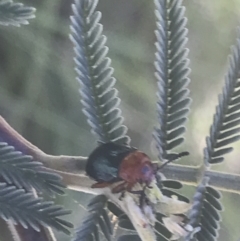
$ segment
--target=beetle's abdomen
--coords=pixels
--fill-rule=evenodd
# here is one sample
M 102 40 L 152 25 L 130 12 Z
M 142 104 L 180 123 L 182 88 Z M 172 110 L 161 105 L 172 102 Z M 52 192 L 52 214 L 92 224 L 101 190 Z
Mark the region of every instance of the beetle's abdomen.
M 111 142 L 103 144 L 95 149 L 90 155 L 87 162 L 86 168 L 86 172 L 88 176 L 99 182 L 110 182 L 121 179 L 118 174 L 119 172 L 119 167 L 124 158 L 132 152 L 136 150 L 136 149 L 131 147 L 117 144 Z

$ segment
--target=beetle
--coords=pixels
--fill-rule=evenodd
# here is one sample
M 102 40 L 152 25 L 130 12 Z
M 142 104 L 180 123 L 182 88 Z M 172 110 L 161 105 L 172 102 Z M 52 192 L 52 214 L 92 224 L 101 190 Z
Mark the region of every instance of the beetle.
M 117 144 L 113 142 L 109 142 L 101 145 L 94 150 L 89 156 L 86 167 L 86 171 L 87 175 L 94 179 L 98 183 L 93 184 L 92 188 L 99 188 L 108 186 L 114 183 L 122 180 L 124 182 L 120 184 L 113 188 L 112 192 L 116 193 L 120 192 L 124 190 L 131 191 L 132 188 L 137 182 L 149 184 L 152 180 L 154 176 L 154 169 L 150 159 L 146 154 L 140 151 L 135 148 L 130 146 Z
M 86 166 L 86 172 L 88 176 L 98 182 L 94 184 L 93 183 L 92 188 L 101 188 L 109 186 L 116 182 L 123 181 L 112 189 L 112 193 L 118 193 L 124 191 L 131 192 L 132 188 L 136 183 L 145 184 L 145 187 L 149 187 L 149 185 L 155 177 L 158 170 L 160 169 L 168 163 L 183 156 L 188 154 L 187 152 L 183 152 L 179 154 L 176 154 L 175 158 L 172 158 L 159 167 L 157 164 L 153 164 L 148 156 L 144 153 L 138 150 L 137 148 L 126 145 L 122 145 L 112 142 L 107 142 L 109 143 L 104 143 L 99 146 L 89 155 Z

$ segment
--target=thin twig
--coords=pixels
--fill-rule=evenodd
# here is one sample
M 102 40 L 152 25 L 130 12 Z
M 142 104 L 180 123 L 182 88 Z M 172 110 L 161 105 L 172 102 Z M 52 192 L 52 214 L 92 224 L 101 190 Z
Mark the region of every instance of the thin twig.
M 68 188 L 88 193 L 97 194 L 103 193 L 102 189 L 92 189 L 91 185 L 95 182 L 85 175 L 85 166 L 88 158 L 81 156 L 62 156 L 64 155 L 56 156 L 48 155 L 35 146 L 29 142 L 24 138 L 17 132 L 0 116 L 0 137 L 9 144 L 14 146 L 16 149 L 21 151 L 25 154 L 32 155 L 34 159 L 43 163 L 45 167 L 51 169 L 62 176 L 63 182 Z M 180 181 L 187 185 L 196 186 L 201 176 L 202 168 L 198 166 L 192 166 L 172 164 L 164 167 L 163 174 L 169 179 L 179 180 Z M 240 175 L 207 170 L 205 175 L 211 177 L 209 184 L 219 190 L 235 193 L 240 193 Z

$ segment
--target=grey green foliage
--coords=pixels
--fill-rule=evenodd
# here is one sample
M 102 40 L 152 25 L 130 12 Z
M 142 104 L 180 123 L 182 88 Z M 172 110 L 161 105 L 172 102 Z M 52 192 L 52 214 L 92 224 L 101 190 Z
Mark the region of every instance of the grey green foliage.
M 210 129 L 210 135 L 206 139 L 206 146 L 204 149 L 204 164 L 202 180 L 197 188 L 193 201 L 193 206 L 189 216 L 190 222 L 193 226 L 201 225 L 201 231 L 196 234 L 198 240 L 217 240 L 221 217 L 219 213 L 222 209 L 221 204 L 218 200 L 221 196 L 219 192 L 213 188 L 208 187 L 208 179 L 205 175 L 204 171 L 209 167 L 209 164 L 214 164 L 222 162 L 225 158 L 223 156 L 234 149 L 228 145 L 240 139 L 239 131 L 240 119 L 239 109 L 240 93 L 239 71 L 240 61 L 240 42 L 239 37 L 240 32 L 238 28 L 238 37 L 236 45 L 232 49 L 229 59 L 229 66 L 225 78 L 225 83 L 222 92 L 219 96 L 215 115 L 214 113 L 213 123 Z M 187 236 L 186 240 L 190 240 Z
M 71 39 L 75 46 L 77 79 L 81 86 L 80 91 L 84 108 L 83 111 L 93 132 L 99 142 L 113 141 L 119 143 L 129 144 L 130 139 L 127 135 L 127 128 L 123 124 L 123 118 L 119 108 L 120 100 L 117 96 L 117 91 L 114 87 L 116 81 L 112 74 L 111 61 L 107 56 L 106 38 L 102 33 L 102 26 L 99 22 L 102 13 L 95 11 L 98 0 L 76 0 L 72 7 L 74 14 L 71 18 Z M 158 115 L 158 125 L 155 130 L 154 135 L 159 153 L 159 160 L 167 159 L 171 157 L 173 149 L 184 142 L 183 136 L 190 102 L 188 85 L 190 81 L 188 77 L 190 71 L 189 67 L 188 52 L 186 48 L 187 38 L 185 11 L 181 0 L 154 0 L 157 29 L 156 30 L 156 59 L 155 64 L 158 93 L 157 111 Z M 45 192 L 50 195 L 63 193 L 59 176 L 45 169 L 42 165 L 31 157 L 17 151 L 6 143 L 0 143 L 0 174 L 4 181 L 0 183 L 0 216 L 6 220 L 10 219 L 26 228 L 31 227 L 39 232 L 41 225 L 53 227 L 68 234 L 71 224 L 59 217 L 70 213 L 51 202 L 45 201 L 34 196 L 31 191 L 33 187 L 38 192 Z M 238 39 L 235 47 L 233 47 L 225 80 L 225 85 L 221 94 L 209 135 L 206 140 L 207 145 L 204 151 L 204 165 L 202 177 L 193 198 L 193 205 L 188 217 L 189 223 L 195 227 L 201 226 L 201 231 L 196 234 L 194 238 L 187 236 L 185 240 L 213 241 L 217 239 L 220 226 L 222 205 L 220 201 L 221 195 L 218 191 L 208 185 L 208 179 L 203 172 L 212 164 L 218 163 L 224 160 L 223 156 L 233 150 L 229 145 L 239 139 L 240 115 L 238 111 L 240 107 L 240 85 L 239 81 L 240 51 L 240 40 Z M 127 230 L 134 231 L 134 228 L 127 216 L 117 207 L 108 201 L 106 197 L 102 195 L 92 199 L 88 206 L 88 214 L 75 234 L 74 241 L 83 240 L 99 240 L 103 237 L 109 241 L 113 239 L 112 225 L 108 215 L 108 210 L 118 218 L 118 227 Z M 33 18 L 35 9 L 10 1 L 0 1 L 0 24 L 18 26 L 28 23 L 28 19 Z M 162 181 L 160 188 L 163 194 L 169 197 L 177 196 L 179 200 L 189 202 L 189 199 L 172 189 L 180 189 L 182 186 L 180 182 L 171 180 Z M 162 222 L 163 214 L 157 212 L 155 230 L 158 240 L 170 240 L 171 234 Z M 136 233 L 120 236 L 117 241 L 136 241 L 141 240 Z
M 189 97 L 189 90 L 187 87 L 190 81 L 188 77 L 190 70 L 188 67 L 190 61 L 187 59 L 188 51 L 185 47 L 187 40 L 187 33 L 186 24 L 187 20 L 184 16 L 185 8 L 181 6 L 182 1 L 176 0 L 171 1 L 165 0 L 156 0 L 154 1 L 156 9 L 155 11 L 157 28 L 155 32 L 157 37 L 156 48 L 155 75 L 157 79 L 158 89 L 158 98 L 157 107 L 159 126 L 155 131 L 154 135 L 159 153 L 159 159 L 161 160 L 169 158 L 171 150 L 181 144 L 184 140 L 182 136 L 185 131 L 184 125 L 187 119 L 186 117 L 189 111 L 188 107 L 191 101 Z
M 225 84 L 222 91 L 222 94 L 219 95 L 218 101 L 218 105 L 216 108 L 216 112 L 213 119 L 213 123 L 210 129 L 210 135 L 206 138 L 206 142 L 207 146 L 204 150 L 204 157 L 206 165 L 211 164 L 222 162 L 225 158 L 223 156 L 233 150 L 233 148 L 228 146 L 236 141 L 240 140 L 240 135 L 237 134 L 240 132 L 239 124 L 240 126 L 240 113 L 238 112 L 240 107 L 240 77 L 239 73 L 240 59 L 240 39 L 237 39 L 236 46 L 232 47 L 231 55 L 229 58 L 229 64 L 228 71 L 225 77 Z M 238 28 L 238 35 L 240 38 L 240 31 Z
M 28 24 L 28 20 L 33 18 L 35 17 L 34 13 L 36 8 L 25 6 L 21 3 L 14 3 L 13 1 L 9 0 L 1 0 L 0 3 L 0 24 L 3 25 L 9 25 L 18 26 L 18 27 L 23 24 L 24 25 Z
M 156 24 L 157 28 L 155 32 L 157 40 L 156 45 L 155 75 L 157 79 L 158 88 L 157 97 L 158 95 L 157 109 L 159 126 L 155 130 L 153 135 L 156 141 L 159 155 L 159 160 L 168 159 L 173 155 L 172 150 L 173 149 L 183 143 L 184 139 L 182 136 L 186 130 L 184 126 L 186 122 L 191 100 L 188 96 L 190 91 L 187 87 L 190 81 L 188 77 L 190 71 L 189 67 L 188 50 L 185 46 L 187 42 L 187 34 L 188 32 L 186 28 L 187 19 L 184 15 L 185 9 L 182 5 L 182 1 L 176 0 L 171 1 L 165 0 L 154 0 L 155 8 Z M 170 232 L 166 229 L 161 221 L 160 217 L 156 223 L 157 234 L 162 236 L 162 240 L 168 240 L 171 236 Z M 179 200 L 190 202 L 187 198 L 169 189 L 163 188 L 162 190 L 163 194 L 170 197 L 174 195 L 178 197 Z M 162 215 L 159 213 L 158 217 Z
M 21 224 L 25 228 L 32 227 L 35 231 L 40 231 L 40 227 L 41 225 L 53 227 L 67 234 L 71 234 L 67 228 L 72 227 L 72 224 L 60 218 L 60 217 L 70 213 L 70 211 L 65 210 L 60 206 L 55 204 L 51 201 L 43 201 L 42 198 L 37 198 L 31 193 L 26 193 L 24 189 L 19 189 L 14 186 L 10 186 L 5 183 L 0 183 L 0 217 L 7 221 L 12 220 L 16 224 Z
M 186 27 L 187 19 L 184 17 L 185 9 L 182 5 L 182 1 L 176 0 L 155 0 L 155 11 L 157 27 L 156 34 L 157 39 L 156 46 L 156 59 L 155 64 L 158 89 L 158 99 L 157 108 L 159 125 L 155 130 L 154 135 L 159 153 L 159 159 L 161 160 L 170 158 L 173 154 L 171 150 L 178 146 L 185 140 L 182 136 L 185 131 L 185 124 L 191 100 L 188 96 L 190 91 L 187 87 L 190 81 L 188 77 L 190 70 L 189 68 L 188 51 L 185 46 L 187 42 L 187 31 Z M 106 133 L 110 133 L 104 128 L 101 107 L 103 102 L 99 100 L 99 96 L 102 96 L 98 89 L 100 79 L 95 77 L 95 68 L 101 73 L 105 71 L 105 64 L 97 68 L 100 60 L 96 61 L 95 55 L 99 52 L 103 55 L 101 62 L 102 63 L 107 51 L 104 48 L 105 41 L 101 40 L 101 34 L 102 30 L 98 22 L 100 18 L 100 13 L 94 12 L 97 1 L 88 1 L 80 0 L 75 2 L 73 9 L 75 15 L 72 19 L 72 39 L 75 44 L 77 70 L 81 87 L 82 102 L 84 106 L 84 111 L 93 130 L 98 136 L 99 140 L 103 142 L 110 141 L 114 141 L 119 139 L 106 137 Z M 224 148 L 216 150 L 213 148 L 220 148 L 240 138 L 234 135 L 239 129 L 232 130 L 233 127 L 239 124 L 238 119 L 239 115 L 234 113 L 237 109 L 239 102 L 237 96 L 239 92 L 236 85 L 229 83 L 229 79 L 236 78 L 237 73 L 234 69 L 234 62 L 237 66 L 237 57 L 238 51 L 234 50 L 235 54 L 231 63 L 231 71 L 228 75 L 227 83 L 216 114 L 210 137 L 207 141 L 207 147 L 205 150 L 205 164 L 210 163 L 213 158 L 218 158 L 232 149 Z M 189 223 L 195 227 L 201 226 L 201 230 L 193 239 L 190 234 L 185 240 L 215 240 L 218 235 L 219 223 L 221 219 L 219 212 L 222 208 L 219 201 L 220 195 L 215 189 L 209 187 L 203 174 L 203 178 L 197 189 L 193 199 L 193 206 L 189 216 Z M 118 217 L 118 227 L 127 230 L 134 231 L 134 228 L 127 216 L 120 211 L 117 207 L 110 203 L 108 207 L 111 212 Z M 90 221 L 92 214 L 90 215 L 78 232 L 78 237 L 89 237 L 85 240 L 92 240 L 97 239 L 96 232 L 96 228 Z M 182 188 L 177 182 L 167 181 L 161 187 L 163 194 L 169 197 L 173 196 L 177 196 L 179 200 L 189 202 L 188 198 L 170 189 L 173 188 Z M 159 240 L 169 240 L 171 234 L 163 224 L 162 220 L 163 214 L 158 213 L 155 228 L 157 236 Z M 117 240 L 127 240 L 130 238 L 134 240 L 139 240 L 137 235 L 124 235 Z M 104 94 L 107 93 L 112 86 L 112 82 L 106 82 Z M 226 113 L 228 116 L 224 120 L 228 104 L 233 105 Z M 105 73 L 110 78 L 112 70 Z M 110 128 L 116 129 L 119 125 L 115 125 Z M 218 139 L 224 140 L 218 143 Z M 207 214 L 203 218 L 202 214 Z
M 60 218 L 72 212 L 65 210 L 60 206 L 51 201 L 43 201 L 43 198 L 36 197 L 33 193 L 33 187 L 37 193 L 44 193 L 54 197 L 57 194 L 64 194 L 63 185 L 61 182 L 61 176 L 45 168 L 42 163 L 34 160 L 32 156 L 26 155 L 4 142 L 0 142 L 0 174 L 1 178 L 0 187 L 0 217 L 7 221 L 11 220 L 15 224 L 19 224 L 24 228 L 32 228 L 39 232 L 41 228 L 41 226 L 52 227 L 67 234 L 70 234 L 69 228 L 73 228 L 72 224 Z M 8 25 L 19 26 L 23 24 L 28 24 L 28 20 L 34 18 L 35 8 L 25 6 L 21 3 L 14 3 L 9 0 L 0 1 L 0 25 Z
M 0 141 L 0 174 L 8 184 L 14 184 L 18 188 L 23 188 L 29 191 L 33 188 L 38 192 L 42 192 L 52 196 L 56 193 L 59 194 L 64 194 L 63 187 L 64 187 L 61 181 L 61 176 L 52 172 L 44 167 L 42 163 L 33 160 L 33 156 L 25 155 L 19 151 L 16 151 L 14 147 L 10 146 L 6 143 Z
M 101 18 L 101 12 L 95 11 L 98 1 L 96 0 L 76 0 L 72 7 L 74 15 L 71 18 L 71 32 L 72 30 L 71 39 L 75 46 L 75 50 L 76 56 L 75 60 L 76 64 L 76 70 L 78 75 L 77 79 L 81 85 L 80 93 L 82 97 L 81 101 L 84 107 L 83 111 L 87 118 L 88 122 L 91 127 L 94 134 L 96 134 L 99 142 L 106 142 L 113 141 L 122 144 L 129 144 L 130 138 L 126 135 L 127 127 L 123 125 L 123 118 L 121 115 L 121 111 L 119 108 L 120 100 L 117 96 L 117 91 L 114 87 L 116 80 L 112 75 L 114 70 L 110 66 L 111 60 L 107 57 L 108 49 L 105 45 L 107 39 L 102 33 L 103 26 L 98 22 Z
M 69 214 L 71 212 L 64 209 L 58 205 L 54 205 L 54 202 L 50 201 L 45 201 L 41 198 L 36 198 L 32 192 L 32 187 L 39 193 L 45 193 L 52 196 L 56 194 L 63 194 L 63 186 L 61 183 L 61 176 L 60 176 L 45 168 L 40 162 L 34 161 L 32 156 L 26 155 L 19 151 L 16 151 L 13 146 L 10 146 L 6 143 L 0 141 L 0 173 L 1 177 L 0 190 L 0 216 L 6 220 L 13 220 L 15 224 L 20 224 L 25 228 L 32 227 L 35 231 L 40 231 L 40 225 L 49 226 L 54 228 L 67 234 L 71 234 L 67 228 L 72 227 L 72 224 L 59 217 Z
M 77 230 L 74 238 L 73 241 L 90 241 L 92 240 L 97 241 L 101 240 L 100 234 L 100 230 L 108 241 L 114 240 L 112 238 L 113 231 L 111 222 L 110 220 L 106 209 L 107 203 L 107 199 L 104 195 L 100 195 L 95 197 L 89 202 L 88 207 L 88 214 L 84 220 L 83 220 L 82 224 L 78 230 Z
M 221 216 L 219 212 L 222 211 L 223 208 L 220 201 L 221 195 L 218 191 L 208 186 L 208 178 L 204 177 L 198 186 L 193 199 L 193 205 L 190 214 L 189 213 L 190 224 L 195 227 L 201 224 L 201 230 L 196 235 L 197 240 L 210 241 L 217 240 L 218 235 L 218 231 L 220 227 Z M 188 241 L 192 240 L 190 235 L 184 240 Z

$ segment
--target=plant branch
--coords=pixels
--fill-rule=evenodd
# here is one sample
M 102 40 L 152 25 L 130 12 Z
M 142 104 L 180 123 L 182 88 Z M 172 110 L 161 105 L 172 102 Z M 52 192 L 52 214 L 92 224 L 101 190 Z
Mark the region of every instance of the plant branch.
M 77 156 L 56 156 L 48 155 L 35 146 L 29 142 L 24 138 L 9 125 L 4 119 L 5 118 L 0 117 L 0 137 L 11 145 L 15 146 L 16 149 L 23 152 L 25 154 L 33 156 L 35 160 L 42 162 L 46 167 L 51 169 L 62 176 L 63 182 L 68 188 L 88 193 L 97 194 L 102 194 L 104 190 L 98 189 L 92 189 L 91 185 L 95 182 L 85 175 L 85 166 L 87 161 L 87 157 Z M 187 185 L 196 186 L 201 176 L 202 168 L 198 166 L 188 166 L 184 165 L 171 164 L 164 167 L 163 172 L 166 178 L 180 181 Z M 205 175 L 211 177 L 209 185 L 214 187 L 220 190 L 235 193 L 240 193 L 240 175 L 207 170 Z
M 202 174 L 202 170 L 201 172 L 202 167 L 198 166 L 190 166 L 173 164 L 165 167 L 163 172 L 166 177 L 166 178 L 180 181 L 185 184 L 188 185 L 192 186 L 196 186 L 198 183 Z M 240 194 L 240 175 L 210 170 L 206 170 L 205 175 L 206 177 L 210 177 L 210 179 L 208 185 L 213 187 L 221 191 L 229 192 L 234 193 Z
M 0 117 L 0 139 L 5 142 L 6 142 L 10 145 L 14 146 L 16 150 L 20 151 L 25 154 L 28 155 L 30 155 L 36 158 L 36 154 L 38 156 L 39 154 L 43 154 L 45 153 L 28 141 L 23 137 L 7 123 L 5 119 L 1 116 Z

